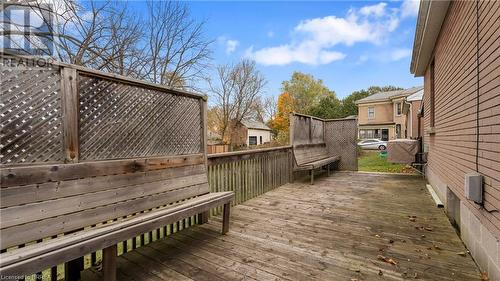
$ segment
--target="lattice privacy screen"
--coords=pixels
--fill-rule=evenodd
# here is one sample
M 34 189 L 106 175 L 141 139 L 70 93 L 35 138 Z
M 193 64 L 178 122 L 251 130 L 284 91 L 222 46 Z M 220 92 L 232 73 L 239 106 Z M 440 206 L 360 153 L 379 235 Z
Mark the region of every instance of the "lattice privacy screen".
M 203 152 L 203 105 L 201 97 L 160 88 L 124 78 L 107 77 L 78 67 L 53 65 L 47 62 L 41 67 L 34 65 L 11 64 L 21 59 L 1 60 L 0 113 L 0 164 L 61 163 L 67 161 L 65 144 L 69 140 L 75 140 L 71 130 L 75 128 L 64 115 L 63 109 L 69 105 L 67 97 L 78 96 L 78 104 L 75 101 L 74 120 L 78 120 L 77 129 L 78 160 L 97 160 L 191 154 Z M 70 86 L 69 82 L 63 83 L 62 78 L 71 81 L 71 77 L 62 77 L 61 70 L 65 68 L 73 71 L 77 77 L 76 90 Z
M 78 81 L 80 104 L 80 160 L 92 160 L 151 156 L 162 155 L 176 155 L 198 153 L 202 152 L 202 120 L 200 103 L 199 99 L 177 95 L 170 93 L 132 85 L 98 77 L 80 75 Z
M 51 68 L 46 66 L 40 68 L 35 66 L 29 67 L 22 66 L 14 67 L 0 63 L 1 68 L 0 87 L 0 158 L 2 164 L 12 164 L 42 162 L 58 162 L 63 160 L 62 141 L 62 132 L 60 86 L 60 76 L 58 67 Z
M 358 170 L 357 153 L 357 119 L 346 119 L 344 120 L 338 120 L 326 121 L 324 122 L 325 130 L 325 142 L 330 154 L 334 155 L 338 155 L 342 158 L 338 165 L 340 170 Z

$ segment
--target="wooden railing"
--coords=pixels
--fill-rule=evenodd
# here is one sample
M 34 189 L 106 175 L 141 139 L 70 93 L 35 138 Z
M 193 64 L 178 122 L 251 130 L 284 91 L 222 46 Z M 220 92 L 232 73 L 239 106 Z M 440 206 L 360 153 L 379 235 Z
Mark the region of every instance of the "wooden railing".
M 210 188 L 211 192 L 230 191 L 235 191 L 235 199 L 232 205 L 237 205 L 261 194 L 292 181 L 292 151 L 291 146 L 283 146 L 274 148 L 258 149 L 245 151 L 224 153 L 208 155 L 208 173 Z M 212 215 L 218 214 L 222 208 L 212 210 Z

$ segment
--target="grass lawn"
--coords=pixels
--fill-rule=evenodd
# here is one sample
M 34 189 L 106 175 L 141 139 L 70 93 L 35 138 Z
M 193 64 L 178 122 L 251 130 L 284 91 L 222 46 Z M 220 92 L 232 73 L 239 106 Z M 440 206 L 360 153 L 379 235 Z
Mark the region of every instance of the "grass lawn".
M 358 158 L 358 171 L 381 172 L 406 173 L 415 173 L 415 171 L 410 167 L 404 164 L 394 164 L 387 161 L 386 158 L 380 157 L 378 151 L 372 151 L 362 150 Z

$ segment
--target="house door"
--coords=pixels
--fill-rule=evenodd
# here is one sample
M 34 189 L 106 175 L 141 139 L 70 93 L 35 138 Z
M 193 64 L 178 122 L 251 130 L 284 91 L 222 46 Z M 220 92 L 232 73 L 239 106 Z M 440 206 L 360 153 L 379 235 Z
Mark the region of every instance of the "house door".
M 384 141 L 388 141 L 389 139 L 389 133 L 388 129 L 381 129 L 381 137 L 382 135 L 381 139 Z

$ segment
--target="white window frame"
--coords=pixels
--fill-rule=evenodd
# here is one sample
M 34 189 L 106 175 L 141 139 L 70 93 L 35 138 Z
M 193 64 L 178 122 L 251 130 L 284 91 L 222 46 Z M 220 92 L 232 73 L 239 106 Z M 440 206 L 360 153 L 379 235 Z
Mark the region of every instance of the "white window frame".
M 395 116 L 401 116 L 402 114 L 402 102 L 396 102 L 395 105 Z M 399 106 L 400 111 L 398 114 L 398 104 Z
M 368 107 L 368 119 L 371 120 L 375 119 L 375 107 L 371 106 L 372 107 Z M 373 116 L 370 116 L 370 109 L 373 109 Z
M 248 138 L 249 145 L 258 145 L 258 136 L 250 136 L 248 137 L 249 139 Z M 255 138 L 255 144 L 252 144 L 250 140 L 251 138 Z

